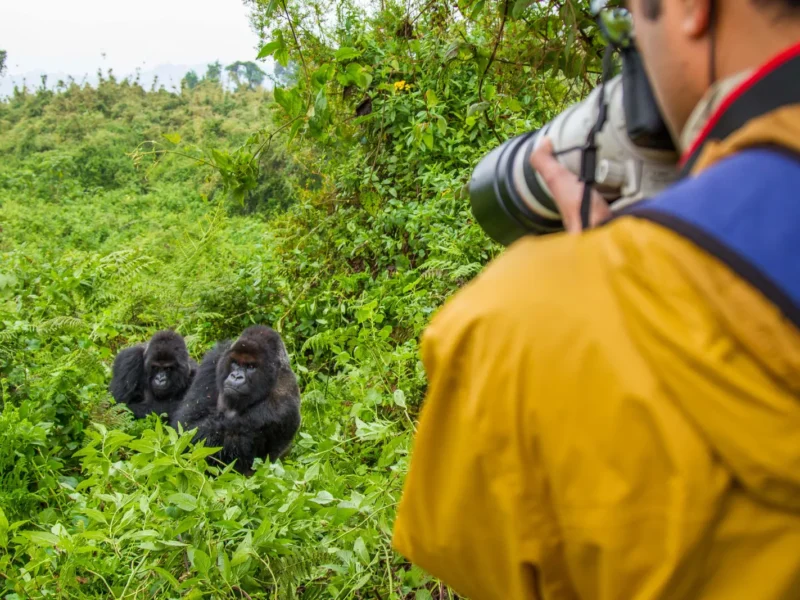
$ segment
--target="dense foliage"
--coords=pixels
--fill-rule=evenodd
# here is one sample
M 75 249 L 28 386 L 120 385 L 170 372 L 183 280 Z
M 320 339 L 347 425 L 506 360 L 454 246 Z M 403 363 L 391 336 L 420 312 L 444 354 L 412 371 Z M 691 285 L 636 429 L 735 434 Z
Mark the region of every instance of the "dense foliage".
M 390 551 L 391 528 L 426 383 L 417 343 L 433 312 L 498 252 L 472 220 L 463 188 L 476 161 L 500 140 L 537 126 L 590 89 L 597 66 L 595 31 L 572 1 L 541 3 L 432 2 L 359 8 L 355 5 L 267 0 L 253 4 L 253 23 L 265 36 L 261 56 L 272 55 L 281 67 L 275 98 L 246 84 L 229 94 L 211 77 L 199 78 L 176 94 L 106 77 L 96 89 L 67 85 L 53 92 L 20 93 L 0 105 L 0 590 L 4 598 L 243 598 L 453 598 L 444 586 Z M 282 332 L 303 390 L 303 426 L 289 457 L 246 478 L 205 465 L 206 449 L 151 418 L 136 423 L 106 392 L 115 351 L 170 326 L 183 334 L 197 360 L 218 339 L 235 336 L 250 323 L 267 323 Z

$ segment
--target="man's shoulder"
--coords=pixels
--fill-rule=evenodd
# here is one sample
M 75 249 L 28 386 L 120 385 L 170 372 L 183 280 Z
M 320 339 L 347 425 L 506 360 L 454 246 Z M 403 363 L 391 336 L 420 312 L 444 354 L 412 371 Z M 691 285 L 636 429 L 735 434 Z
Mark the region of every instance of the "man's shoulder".
M 793 321 L 800 326 L 800 239 L 800 154 L 782 148 L 760 147 L 744 150 L 718 161 L 694 177 L 677 184 L 658 196 L 627 209 L 622 216 L 649 221 L 675 233 L 718 260 L 762 293 Z
M 524 237 L 509 247 L 470 282 L 447 300 L 437 312 L 425 336 L 458 344 L 463 339 L 492 339 L 492 346 L 502 347 L 506 341 L 522 336 L 537 337 L 536 332 L 546 337 L 552 333 L 593 328 L 598 310 L 611 310 L 613 287 L 609 285 L 610 271 L 615 269 L 612 246 L 618 242 L 609 236 L 610 231 L 596 230 L 580 236 L 562 233 L 539 237 Z

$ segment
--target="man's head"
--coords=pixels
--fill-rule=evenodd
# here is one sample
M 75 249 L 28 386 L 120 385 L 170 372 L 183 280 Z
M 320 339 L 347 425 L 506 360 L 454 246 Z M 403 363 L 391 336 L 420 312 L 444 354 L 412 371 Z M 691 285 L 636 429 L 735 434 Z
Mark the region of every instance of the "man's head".
M 800 0 L 628 0 L 627 5 L 632 14 L 637 46 L 642 56 L 647 73 L 665 119 L 676 140 L 693 110 L 713 82 L 712 75 L 718 80 L 758 66 L 787 46 L 800 41 Z M 712 43 L 714 51 L 713 72 L 711 63 Z

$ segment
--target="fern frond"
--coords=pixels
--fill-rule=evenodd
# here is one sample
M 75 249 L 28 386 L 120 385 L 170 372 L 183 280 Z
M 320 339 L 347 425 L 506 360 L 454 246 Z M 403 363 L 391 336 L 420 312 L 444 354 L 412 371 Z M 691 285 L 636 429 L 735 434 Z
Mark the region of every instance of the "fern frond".
M 317 354 L 330 347 L 331 341 L 331 335 L 330 331 L 323 331 L 310 337 L 305 341 L 301 348 L 301 353 L 305 351 L 307 348 L 311 348 L 314 353 Z
M 53 318 L 36 325 L 36 330 L 39 335 L 52 335 L 58 332 L 65 331 L 75 332 L 85 328 L 86 324 L 80 319 L 68 316 L 62 316 Z
M 471 278 L 475 275 L 481 270 L 482 266 L 480 263 L 473 262 L 473 263 L 462 265 L 457 268 L 451 273 L 451 277 L 453 280 L 462 279 L 467 279 Z

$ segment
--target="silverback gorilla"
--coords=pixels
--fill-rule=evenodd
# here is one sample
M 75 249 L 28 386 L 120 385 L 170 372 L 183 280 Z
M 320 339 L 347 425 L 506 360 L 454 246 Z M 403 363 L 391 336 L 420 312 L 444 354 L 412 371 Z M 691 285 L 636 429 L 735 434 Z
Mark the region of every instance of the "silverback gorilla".
M 123 350 L 116 356 L 112 370 L 113 374 L 110 386 L 110 391 L 116 402 L 126 404 L 138 420 L 153 412 L 159 414 L 166 413 L 169 420 L 183 399 L 197 371 L 197 363 L 190 358 L 183 337 L 174 331 L 163 330 L 158 332 L 145 344 L 140 344 Z
M 300 392 L 296 377 L 290 366 L 287 351 L 279 334 L 267 326 L 253 326 L 246 329 L 237 340 L 220 342 L 204 356 L 195 379 L 183 403 L 173 417 L 171 424 L 177 430 L 179 422 L 185 431 L 198 429 L 193 441 L 205 440 L 205 447 L 222 447 L 213 457 L 225 464 L 235 461 L 234 469 L 243 474 L 252 474 L 252 463 L 255 458 L 273 461 L 285 454 L 300 426 Z

